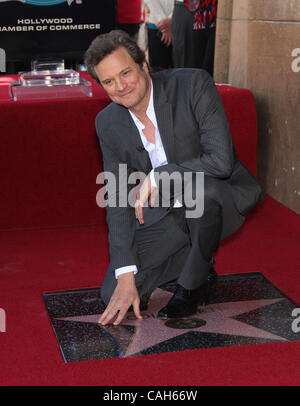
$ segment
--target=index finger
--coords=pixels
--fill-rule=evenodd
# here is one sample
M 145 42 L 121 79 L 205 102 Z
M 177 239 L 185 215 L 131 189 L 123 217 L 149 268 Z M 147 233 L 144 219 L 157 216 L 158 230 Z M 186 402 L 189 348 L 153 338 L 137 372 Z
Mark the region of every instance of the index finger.
M 138 204 L 137 204 L 135 209 L 136 217 L 141 225 L 142 224 L 144 223 L 143 210 L 143 205 L 141 205 L 140 200 Z
M 140 219 L 140 223 L 143 224 L 144 224 L 143 208 L 143 207 L 141 204 L 138 209 L 139 211 Z

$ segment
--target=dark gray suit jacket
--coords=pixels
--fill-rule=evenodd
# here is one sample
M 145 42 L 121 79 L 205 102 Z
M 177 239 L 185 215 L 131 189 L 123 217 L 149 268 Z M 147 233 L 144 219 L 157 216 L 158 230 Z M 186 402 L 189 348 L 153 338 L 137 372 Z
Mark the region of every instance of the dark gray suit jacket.
M 167 158 L 168 164 L 155 169 L 157 173 L 162 171 L 173 172 L 203 172 L 207 176 L 223 181 L 221 193 L 234 201 L 231 211 L 225 220 L 230 221 L 230 215 L 243 217 L 256 204 L 261 191 L 259 186 L 251 174 L 237 159 L 226 115 L 221 99 L 212 79 L 204 70 L 192 69 L 178 69 L 158 72 L 152 76 L 154 97 L 154 107 L 161 137 Z M 115 174 L 118 188 L 126 194 L 130 189 L 127 184 L 127 176 L 136 171 L 140 171 L 148 174 L 152 168 L 148 154 L 144 149 L 139 133 L 127 109 L 115 103 L 112 103 L 97 115 L 96 128 L 103 156 L 104 170 Z M 107 221 L 109 229 L 110 267 L 114 269 L 138 263 L 135 235 L 137 227 L 134 210 L 130 207 L 107 207 Z M 169 210 L 165 208 L 145 209 L 145 227 L 160 220 Z M 128 171 L 119 171 L 119 163 L 127 164 Z M 108 187 L 108 194 L 112 197 Z

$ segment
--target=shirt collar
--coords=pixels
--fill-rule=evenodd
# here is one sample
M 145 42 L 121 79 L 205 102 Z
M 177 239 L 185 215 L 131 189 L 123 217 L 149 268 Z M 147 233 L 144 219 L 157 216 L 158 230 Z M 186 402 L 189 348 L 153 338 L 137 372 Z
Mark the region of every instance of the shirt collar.
M 154 107 L 153 98 L 153 83 L 151 78 L 151 87 L 149 103 L 146 112 L 146 114 L 150 119 L 153 123 L 155 125 L 156 123 Z M 139 129 L 143 130 L 145 127 L 139 119 L 129 110 L 129 112 L 134 122 L 137 126 Z M 154 117 L 154 121 L 153 119 Z
M 153 115 L 155 117 L 154 105 L 153 98 L 153 83 L 151 78 L 151 87 L 150 98 L 148 106 L 146 113 L 149 118 L 153 121 L 152 119 Z

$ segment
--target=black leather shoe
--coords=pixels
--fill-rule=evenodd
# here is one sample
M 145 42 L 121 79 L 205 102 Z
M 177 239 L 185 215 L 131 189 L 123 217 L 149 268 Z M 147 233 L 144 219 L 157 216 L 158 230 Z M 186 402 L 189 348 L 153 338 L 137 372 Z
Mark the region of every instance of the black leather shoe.
M 160 310 L 157 315 L 158 318 L 166 319 L 171 318 L 181 318 L 196 314 L 198 305 L 204 306 L 208 304 L 209 300 L 210 287 L 210 283 L 211 282 L 207 281 L 198 288 L 194 290 L 189 290 L 184 288 L 179 284 L 173 296 L 165 307 Z

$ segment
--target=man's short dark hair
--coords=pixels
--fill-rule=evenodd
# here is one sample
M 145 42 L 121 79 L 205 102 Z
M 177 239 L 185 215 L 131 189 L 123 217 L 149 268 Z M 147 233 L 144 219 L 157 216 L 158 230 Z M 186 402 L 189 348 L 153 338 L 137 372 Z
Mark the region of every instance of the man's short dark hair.
M 89 74 L 100 84 L 101 84 L 95 72 L 94 67 L 99 63 L 107 56 L 111 54 L 120 47 L 124 47 L 135 62 L 142 67 L 142 65 L 146 60 L 145 54 L 139 47 L 135 41 L 125 32 L 121 30 L 113 30 L 106 34 L 100 34 L 93 40 L 85 54 L 84 63 L 86 67 Z

